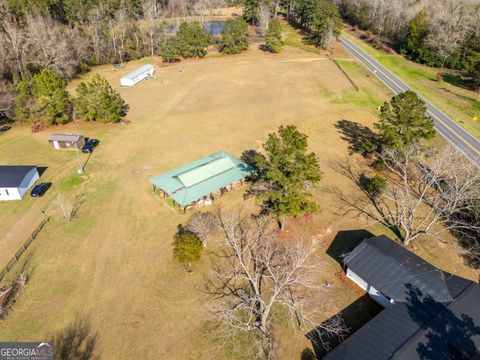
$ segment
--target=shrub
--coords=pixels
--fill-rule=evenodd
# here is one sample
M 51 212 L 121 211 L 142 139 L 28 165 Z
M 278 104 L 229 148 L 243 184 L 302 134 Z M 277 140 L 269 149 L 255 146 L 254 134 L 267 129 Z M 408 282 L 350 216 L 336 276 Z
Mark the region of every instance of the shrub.
M 119 122 L 125 114 L 125 109 L 124 102 L 119 93 L 114 90 L 110 85 L 107 80 L 103 78 L 99 75 L 95 74 L 91 81 L 88 83 L 81 82 L 77 88 L 77 97 L 75 103 L 76 116 L 91 121 L 96 121 L 104 123 L 112 122 L 115 123 Z
M 387 186 L 387 180 L 381 175 L 377 173 L 372 177 L 366 181 L 365 188 L 365 189 L 371 196 L 375 197 L 382 194 L 385 190 Z
M 192 264 L 200 259 L 201 253 L 203 249 L 203 245 L 197 236 L 191 233 L 181 231 L 176 233 L 174 237 L 174 247 L 173 251 L 174 259 L 181 264 L 188 266 L 188 270 L 192 272 Z
M 276 19 L 272 19 L 269 23 L 268 29 L 266 35 L 265 41 L 266 43 L 266 47 L 269 51 L 273 53 L 279 53 L 282 47 L 282 27 L 280 22 Z
M 236 54 L 241 52 L 247 49 L 249 44 L 248 37 L 248 25 L 243 18 L 239 17 L 234 19 L 230 19 L 226 21 L 225 27 L 222 33 L 222 38 L 220 44 L 220 52 L 227 54 Z

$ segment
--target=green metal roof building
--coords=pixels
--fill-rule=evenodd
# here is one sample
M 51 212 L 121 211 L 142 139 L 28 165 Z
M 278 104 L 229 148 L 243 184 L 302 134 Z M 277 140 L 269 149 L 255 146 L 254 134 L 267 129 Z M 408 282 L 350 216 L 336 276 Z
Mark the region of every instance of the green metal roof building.
M 252 174 L 254 168 L 229 154 L 222 151 L 211 155 L 170 171 L 161 175 L 150 178 L 150 182 L 157 188 L 161 189 L 165 193 L 169 195 L 173 200 L 181 206 L 185 207 L 220 189 L 221 189 Z

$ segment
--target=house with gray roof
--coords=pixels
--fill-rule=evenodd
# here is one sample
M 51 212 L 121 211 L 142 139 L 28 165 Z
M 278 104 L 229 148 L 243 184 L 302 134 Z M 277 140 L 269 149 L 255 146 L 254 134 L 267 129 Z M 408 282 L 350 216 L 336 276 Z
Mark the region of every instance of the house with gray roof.
M 347 277 L 363 289 L 375 300 L 385 308 L 365 325 L 351 335 L 323 358 L 327 360 L 384 360 L 388 359 L 409 360 L 457 360 L 480 360 L 480 286 L 474 282 L 440 270 L 386 236 L 377 236 L 365 240 L 344 258 Z
M 39 173 L 36 166 L 0 166 L 0 201 L 7 200 L 21 200 L 27 192 L 39 178 Z

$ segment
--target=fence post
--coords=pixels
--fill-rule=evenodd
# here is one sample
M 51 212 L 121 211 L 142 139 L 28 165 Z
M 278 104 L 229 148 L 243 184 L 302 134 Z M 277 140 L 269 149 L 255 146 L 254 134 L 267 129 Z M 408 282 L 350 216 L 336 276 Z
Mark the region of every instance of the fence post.
M 11 259 L 3 269 L 0 273 L 0 281 L 4 278 L 11 269 L 16 263 L 26 250 L 31 243 L 33 241 L 43 228 L 45 224 L 49 221 L 50 217 L 46 217 L 36 228 L 30 235 L 26 241 L 24 242 L 20 248 Z

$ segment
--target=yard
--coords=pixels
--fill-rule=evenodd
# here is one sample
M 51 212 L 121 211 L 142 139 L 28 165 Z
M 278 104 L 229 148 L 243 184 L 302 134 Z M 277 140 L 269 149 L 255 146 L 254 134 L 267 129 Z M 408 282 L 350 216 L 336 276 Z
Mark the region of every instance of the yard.
M 349 157 L 349 143 L 341 138 L 337 124 L 341 119 L 371 127 L 377 116 L 376 107 L 391 95 L 378 81 L 340 49 L 338 53 L 347 71 L 360 88 L 358 93 L 330 59 L 292 47 L 275 56 L 260 51 L 255 44 L 242 55 L 192 60 L 165 66 L 156 58 L 129 63 L 124 70 L 114 70 L 109 66 L 96 67 L 84 80 L 100 72 L 120 91 L 129 106 L 128 124 L 110 125 L 76 123 L 33 134 L 25 127 L 16 127 L 0 136 L 0 153 L 4 164 L 36 164 L 47 167 L 41 179 L 54 182 L 45 198 L 0 203 L 0 221 L 3 231 L 0 237 L 0 267 L 4 265 L 43 217 L 42 210 L 53 218 L 27 252 L 30 280 L 7 319 L 0 326 L 0 338 L 4 341 L 46 340 L 74 322 L 75 317 L 85 319 L 90 323 L 89 333 L 97 338 L 94 353 L 104 359 L 220 359 L 241 358 L 241 347 L 220 348 L 220 343 L 208 335 L 204 306 L 207 301 L 203 286 L 211 258 L 208 248 L 200 263 L 191 275 L 172 261 L 172 237 L 178 225 L 189 217 L 175 211 L 154 194 L 148 178 L 222 149 L 238 157 L 247 149 L 260 150 L 263 140 L 281 124 L 294 124 L 308 135 L 311 149 L 318 154 L 324 174 L 322 185 L 314 194 L 322 209 L 311 220 L 301 219 L 289 221 L 286 238 L 299 234 L 312 238 L 318 248 L 319 260 L 325 263 L 324 276 L 318 281 L 332 283 L 319 303 L 329 304 L 322 320 L 355 302 L 362 295 L 338 276 L 341 267 L 331 255 L 339 253 L 361 233 L 350 230 L 368 230 L 374 233 L 386 232 L 377 225 L 340 215 L 338 200 L 328 191 L 333 185 L 349 190 L 349 183 L 332 170 L 332 162 Z M 74 172 L 78 166 L 75 153 L 50 149 L 47 140 L 50 133 L 73 132 L 100 139 L 101 143 L 88 161 L 85 175 L 79 178 Z M 448 271 L 471 278 L 478 276 L 463 265 L 452 245 L 443 245 L 441 258 L 432 251 L 434 242 L 422 241 L 416 250 L 434 264 Z M 302 332 L 298 332 L 279 322 L 277 337 L 281 359 L 298 359 L 305 348 L 311 346 Z M 67 224 L 59 218 L 55 197 L 60 192 L 71 194 L 85 193 L 85 201 L 76 219 Z M 131 88 L 119 88 L 119 78 L 143 63 L 154 63 L 158 76 Z M 226 194 L 214 205 L 229 208 L 243 207 L 245 212 L 256 209 L 253 200 L 243 201 L 241 189 Z

